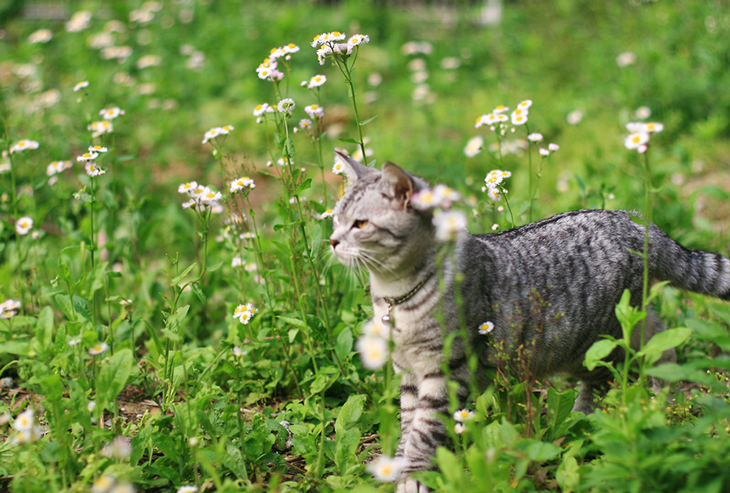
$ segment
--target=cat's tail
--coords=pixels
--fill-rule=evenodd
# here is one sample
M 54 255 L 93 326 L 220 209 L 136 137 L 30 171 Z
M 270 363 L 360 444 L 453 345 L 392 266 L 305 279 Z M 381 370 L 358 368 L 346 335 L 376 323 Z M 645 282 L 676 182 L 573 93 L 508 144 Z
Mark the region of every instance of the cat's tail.
M 719 254 L 686 248 L 670 238 L 661 230 L 653 224 L 650 233 L 650 266 L 652 277 L 661 281 L 665 280 L 682 289 L 709 295 L 725 300 L 730 300 L 730 260 Z

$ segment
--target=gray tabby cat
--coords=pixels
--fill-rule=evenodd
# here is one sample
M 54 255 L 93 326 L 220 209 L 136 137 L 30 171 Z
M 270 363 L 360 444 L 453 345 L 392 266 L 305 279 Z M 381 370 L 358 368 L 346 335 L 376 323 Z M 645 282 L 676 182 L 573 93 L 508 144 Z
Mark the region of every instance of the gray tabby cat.
M 456 244 L 455 263 L 447 260 L 437 274 L 436 253 L 439 245 L 435 238 L 431 211 L 419 211 L 408 205 L 411 195 L 428 187 L 426 182 L 387 162 L 380 171 L 363 165 L 341 154 L 349 187 L 334 209 L 334 230 L 329 241 L 338 260 L 348 266 L 365 266 L 369 272 L 375 320 L 391 316 L 395 348 L 392 358 L 395 371 L 401 372 L 401 437 L 396 455 L 406 459 L 407 465 L 397 487 L 399 493 L 427 493 L 425 485 L 409 477 L 410 472 L 429 468 L 437 446 L 446 443 L 445 426 L 435 413 L 448 413 L 447 378 L 442 370 L 442 329 L 435 315 L 443 308 L 447 332 L 460 330 L 453 279 L 456 271 L 464 274 L 461 284 L 461 311 L 480 361 L 477 375 L 484 375 L 484 368 L 494 367 L 495 342 L 504 341 L 507 351 L 521 344 L 536 343 L 532 364 L 538 378 L 555 373 L 570 373 L 583 382 L 573 411 L 592 412 L 594 391 L 601 391 L 610 376 L 601 366 L 590 373 L 582 364 L 586 350 L 604 334 L 621 337 L 622 332 L 614 310 L 625 288 L 630 290 L 632 304 L 640 306 L 643 280 L 643 260 L 628 250 L 643 251 L 644 227 L 632 221 L 627 211 L 585 210 L 564 213 L 541 221 L 496 234 L 468 235 Z M 668 280 L 677 287 L 730 300 L 730 261 L 722 255 L 687 249 L 672 240 L 653 224 L 650 231 L 650 273 L 653 279 Z M 463 341 L 457 338 L 448 362 L 451 378 L 460 384 L 459 399 L 467 399 L 469 375 Z M 648 336 L 664 329 L 653 314 L 647 327 Z M 478 334 L 478 327 L 488 320 L 496 325 L 487 337 Z M 540 311 L 534 311 L 534 292 L 547 304 Z M 443 278 L 445 289 L 439 292 L 439 277 Z

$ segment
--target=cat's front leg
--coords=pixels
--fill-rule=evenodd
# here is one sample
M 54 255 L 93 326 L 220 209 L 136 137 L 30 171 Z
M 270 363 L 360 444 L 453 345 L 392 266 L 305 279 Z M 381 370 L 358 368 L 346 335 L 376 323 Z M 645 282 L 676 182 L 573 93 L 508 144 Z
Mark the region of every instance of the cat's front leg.
M 425 485 L 409 476 L 412 472 L 427 470 L 433 467 L 431 458 L 435 456 L 437 447 L 446 444 L 447 436 L 444 424 L 437 414 L 447 414 L 449 402 L 446 378 L 436 364 L 433 371 L 419 376 L 417 388 L 418 392 L 416 408 L 411 421 L 406 441 L 400 443 L 404 446 L 403 456 L 407 463 L 402 473 L 402 479 L 398 482 L 397 493 L 427 493 L 429 490 Z
M 406 446 L 412 427 L 413 422 L 418 405 L 418 379 L 415 373 L 411 372 L 402 373 L 402 369 L 394 362 L 393 366 L 396 373 L 401 373 L 400 400 L 400 409 L 401 413 L 400 420 L 400 426 L 401 434 L 395 457 L 403 457 Z

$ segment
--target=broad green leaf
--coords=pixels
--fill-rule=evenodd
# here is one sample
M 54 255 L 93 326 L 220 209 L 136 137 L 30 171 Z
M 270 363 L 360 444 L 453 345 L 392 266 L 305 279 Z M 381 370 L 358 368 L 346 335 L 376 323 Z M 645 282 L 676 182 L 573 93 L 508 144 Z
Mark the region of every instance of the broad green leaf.
M 57 309 L 63 313 L 67 320 L 72 321 L 76 321 L 76 317 L 74 314 L 74 310 L 69 296 L 65 294 L 56 294 L 53 299 Z
M 184 278 L 188 276 L 188 275 L 197 264 L 198 263 L 194 263 L 189 266 L 181 273 L 170 281 L 170 285 L 177 286 Z
M 54 325 L 53 312 L 50 306 L 45 306 L 39 315 L 36 324 L 35 336 L 39 344 L 41 349 L 45 350 L 51 347 L 53 343 L 53 329 Z
M 124 388 L 131 374 L 133 360 L 133 356 L 130 349 L 126 348 L 117 351 L 111 358 L 105 359 L 100 363 L 101 369 L 97 382 L 97 400 L 108 409 L 114 409 L 116 405 L 116 399 L 119 394 Z
M 360 145 L 360 142 L 355 140 L 351 138 L 341 138 L 338 140 L 344 143 L 348 143 Z
M 335 440 L 335 455 L 334 459 L 340 474 L 345 474 L 350 463 L 354 463 L 357 459 L 356 452 L 360 442 L 361 434 L 359 429 L 356 427 L 349 429 L 341 429 L 336 433 Z
M 379 115 L 376 115 L 364 121 L 359 122 L 360 127 L 361 126 L 364 126 L 376 119 Z
M 663 331 L 652 336 L 638 355 L 645 356 L 648 363 L 651 364 L 658 361 L 664 351 L 678 346 L 688 339 L 692 332 L 690 328 L 676 328 Z
M 352 394 L 341 408 L 335 423 L 335 430 L 342 430 L 353 427 L 358 421 L 362 415 L 362 414 L 367 396 L 360 394 Z
M 588 370 L 592 370 L 597 366 L 599 361 L 606 357 L 615 349 L 618 344 L 616 341 L 606 339 L 602 339 L 593 344 L 586 353 L 584 364 Z
M 11 354 L 23 356 L 28 356 L 30 352 L 30 342 L 27 340 L 23 341 L 8 341 L 0 344 L 0 354 Z
M 296 327 L 305 328 L 307 327 L 305 323 L 301 319 L 283 316 L 278 316 L 279 319 L 287 323 L 295 326 Z
M 87 321 L 92 322 L 92 315 L 90 307 L 88 301 L 80 296 L 74 295 L 73 298 L 73 303 L 76 313 L 84 317 Z
M 352 351 L 354 341 L 351 329 L 348 327 L 341 331 L 337 338 L 335 345 L 335 351 L 340 361 L 344 361 L 348 358 Z
M 559 455 L 561 451 L 560 447 L 548 442 L 544 442 L 530 439 L 526 439 L 519 443 L 520 447 L 524 449 L 530 460 L 540 463 L 553 459 Z
M 231 443 L 226 443 L 226 453 L 221 455 L 224 465 L 230 469 L 239 479 L 244 481 L 248 480 L 248 475 L 243 455 L 239 449 Z
M 299 195 L 304 191 L 310 188 L 311 188 L 312 178 L 308 178 L 302 182 L 298 188 L 295 194 L 295 195 Z

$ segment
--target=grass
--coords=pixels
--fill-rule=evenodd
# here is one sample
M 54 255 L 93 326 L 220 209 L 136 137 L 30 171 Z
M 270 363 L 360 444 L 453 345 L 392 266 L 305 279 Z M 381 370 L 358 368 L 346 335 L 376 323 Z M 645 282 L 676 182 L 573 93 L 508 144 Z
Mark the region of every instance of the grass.
M 148 3 L 78 4 L 92 13 L 88 27 L 70 33 L 64 24 L 73 12 L 50 7 L 39 19 L 0 7 L 4 22 L 0 77 L 5 150 L 27 138 L 40 146 L 3 156 L 12 169 L 0 175 L 0 287 L 4 299 L 22 303 L 0 322 L 0 369 L 1 385 L 0 482 L 10 491 L 84 491 L 110 480 L 118 491 L 174 491 L 186 485 L 209 491 L 393 491 L 364 471 L 366 461 L 380 454 L 392 454 L 397 438 L 397 377 L 364 367 L 353 347 L 371 313 L 364 275 L 348 272 L 331 260 L 327 245 L 332 220 L 322 217 L 339 196 L 342 180 L 330 171 L 334 147 L 357 151 L 361 129 L 378 167 L 385 161 L 460 191 L 472 232 L 509 228 L 513 220 L 480 190 L 485 174 L 496 167 L 513 173 L 505 182 L 516 225 L 529 222 L 530 182 L 536 188 L 532 219 L 580 207 L 645 210 L 642 156 L 623 147 L 624 126 L 643 105 L 664 128 L 650 143 L 653 220 L 684 245 L 728 254 L 728 45 L 730 10 L 718 3 L 674 2 L 607 3 L 565 0 L 551 3 L 528 1 L 503 6 L 499 24 L 479 26 L 479 7 L 463 2 L 402 8 L 353 1 L 330 6 L 301 2 L 269 4 L 252 2 Z M 469 401 L 475 416 L 435 459 L 440 470 L 425 473 L 422 480 L 439 491 L 724 491 L 729 487 L 727 386 L 729 305 L 667 287 L 653 303 L 678 345 L 679 363 L 646 371 L 678 387 L 673 401 L 620 371 L 617 385 L 593 417 L 569 413 L 575 395 L 572 382 L 560 379 L 532 387 L 530 376 L 498 378 L 499 385 Z M 500 155 L 487 149 L 471 158 L 463 153 L 468 139 L 481 134 L 487 147 L 497 139 L 486 127 L 474 128 L 475 119 L 500 104 L 513 105 L 531 98 L 528 128 L 561 147 L 543 162 L 541 177 L 530 179 L 526 152 Z M 346 69 L 352 88 L 330 60 L 321 67 L 309 43 L 314 35 L 338 29 L 371 37 Z M 259 79 L 255 71 L 271 49 L 291 42 L 299 46 L 280 85 Z M 180 207 L 188 198 L 177 186 L 193 180 L 221 192 L 221 213 Z M 255 124 L 254 107 L 289 96 L 297 103 L 290 120 L 269 112 L 266 124 Z M 112 28 L 115 46 L 129 46 L 131 56 L 107 60 L 88 38 Z M 323 133 L 292 132 L 313 102 L 324 107 Z M 109 148 L 97 161 L 107 174 L 91 177 L 75 159 L 92 144 Z M 115 131 L 92 139 L 86 127 L 114 105 L 126 112 L 112 121 Z M 72 168 L 49 178 L 45 167 L 53 160 L 73 161 Z M 246 175 L 257 185 L 231 194 L 229 182 Z M 208 129 L 232 124 L 229 134 L 201 143 Z M 319 73 L 328 82 L 313 92 L 299 84 Z M 48 42 L 30 43 L 28 37 L 42 27 L 53 34 Z M 412 40 L 429 43 L 430 53 L 406 54 Z M 236 307 L 251 303 L 252 309 L 245 324 L 233 317 Z M 136 63 L 145 55 L 159 56 L 159 65 L 140 68 Z M 21 217 L 34 219 L 28 235 L 15 230 Z M 620 67 L 616 61 L 623 52 L 635 53 L 635 63 Z M 584 116 L 575 126 L 565 120 L 576 109 Z M 129 20 L 146 9 L 148 23 Z M 85 79 L 90 85 L 74 93 L 73 86 Z M 531 149 L 534 170 L 539 162 L 536 145 Z M 21 428 L 21 415 L 35 424 Z

